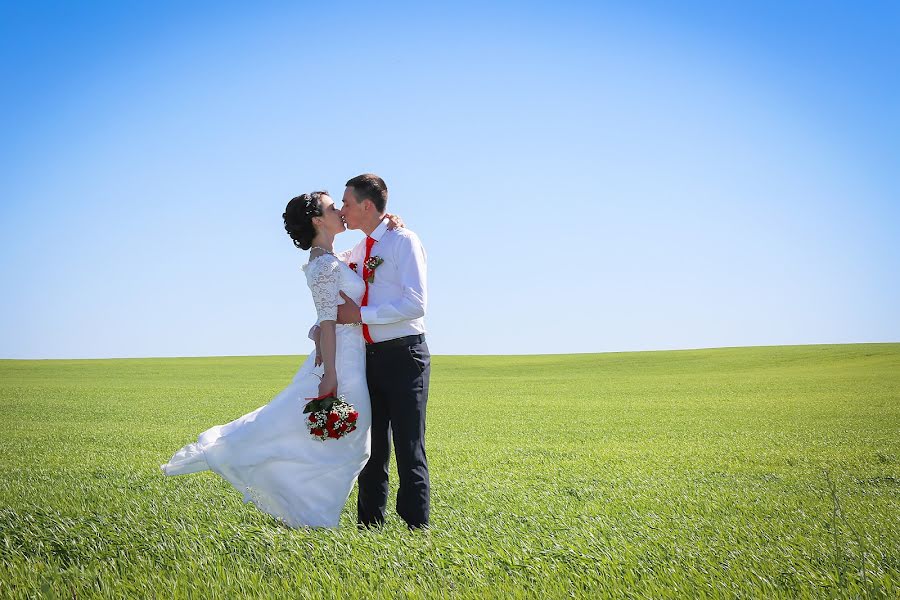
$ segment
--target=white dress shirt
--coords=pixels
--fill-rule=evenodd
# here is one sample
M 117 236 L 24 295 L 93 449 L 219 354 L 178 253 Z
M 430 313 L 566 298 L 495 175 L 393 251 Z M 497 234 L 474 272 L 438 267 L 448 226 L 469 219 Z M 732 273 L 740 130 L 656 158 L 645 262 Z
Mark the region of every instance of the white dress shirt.
M 379 256 L 384 261 L 374 270 L 374 282 L 369 284 L 368 300 L 367 305 L 360 308 L 362 320 L 368 327 L 370 336 L 375 343 L 405 336 L 425 333 L 424 317 L 426 308 L 426 253 L 417 235 L 407 228 L 387 229 L 387 218 L 369 236 L 376 240 L 371 250 L 371 256 Z M 362 277 L 367 244 L 364 237 L 350 252 L 348 262 L 357 264 L 357 273 Z

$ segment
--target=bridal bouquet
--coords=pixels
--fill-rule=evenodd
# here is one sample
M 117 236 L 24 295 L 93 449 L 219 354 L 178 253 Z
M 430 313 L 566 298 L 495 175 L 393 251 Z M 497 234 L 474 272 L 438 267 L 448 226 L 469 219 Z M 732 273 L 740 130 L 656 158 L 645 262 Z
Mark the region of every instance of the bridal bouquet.
M 356 423 L 359 415 L 354 406 L 346 402 L 343 396 L 338 396 L 333 393 L 322 397 L 309 400 L 303 410 L 304 414 L 310 413 L 306 423 L 309 431 L 312 436 L 321 440 L 332 439 L 338 439 L 350 433 L 356 429 Z

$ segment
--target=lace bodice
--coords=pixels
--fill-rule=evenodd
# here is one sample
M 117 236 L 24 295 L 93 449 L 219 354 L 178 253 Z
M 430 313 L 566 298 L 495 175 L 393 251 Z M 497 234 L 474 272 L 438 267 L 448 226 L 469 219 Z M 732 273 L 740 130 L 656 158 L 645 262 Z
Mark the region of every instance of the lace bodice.
M 331 254 L 323 254 L 303 266 L 306 276 L 308 285 L 311 291 L 317 314 L 316 325 L 326 320 L 337 320 L 337 305 L 344 303 L 338 292 L 342 291 L 357 303 L 361 301 L 365 286 L 361 278 L 335 256 Z

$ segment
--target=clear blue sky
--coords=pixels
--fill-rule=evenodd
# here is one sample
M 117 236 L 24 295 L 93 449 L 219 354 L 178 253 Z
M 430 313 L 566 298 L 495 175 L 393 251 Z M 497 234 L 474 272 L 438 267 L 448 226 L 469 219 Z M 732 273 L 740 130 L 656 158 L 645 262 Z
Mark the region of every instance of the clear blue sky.
M 325 187 L 339 196 L 348 177 L 370 171 L 383 175 L 390 189 L 390 205 L 422 238 L 429 256 L 429 340 L 433 354 L 589 352 L 749 345 L 900 341 L 900 3 L 752 2 L 337 4 L 193 2 L 57 3 L 21 1 L 0 6 L 0 358 L 298 354 L 310 350 L 304 335 L 315 316 L 300 267 L 306 259 L 284 233 L 280 215 L 291 196 Z M 359 236 L 348 232 L 337 244 L 349 248 Z

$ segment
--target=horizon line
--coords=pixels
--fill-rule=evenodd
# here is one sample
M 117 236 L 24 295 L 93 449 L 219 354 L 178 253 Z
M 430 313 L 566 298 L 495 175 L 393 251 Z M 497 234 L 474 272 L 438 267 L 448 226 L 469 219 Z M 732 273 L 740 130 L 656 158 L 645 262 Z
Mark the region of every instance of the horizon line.
M 607 354 L 666 352 L 680 352 L 704 350 L 720 350 L 754 348 L 784 348 L 801 347 L 834 346 L 877 345 L 900 345 L 900 341 L 869 341 L 863 342 L 788 344 L 768 344 L 733 346 L 694 347 L 680 348 L 625 350 L 616 350 L 592 352 L 552 353 L 479 354 L 435 354 L 431 357 L 523 357 L 564 356 L 575 356 Z M 34 358 L 12 358 L 0 357 L 0 361 L 89 361 L 112 360 L 154 360 L 177 359 L 232 358 L 302 357 L 307 354 L 236 354 L 232 355 L 184 355 L 162 356 L 126 356 L 104 357 Z

